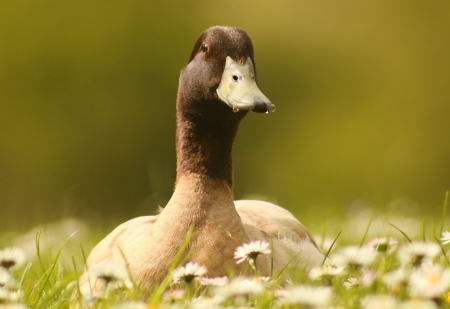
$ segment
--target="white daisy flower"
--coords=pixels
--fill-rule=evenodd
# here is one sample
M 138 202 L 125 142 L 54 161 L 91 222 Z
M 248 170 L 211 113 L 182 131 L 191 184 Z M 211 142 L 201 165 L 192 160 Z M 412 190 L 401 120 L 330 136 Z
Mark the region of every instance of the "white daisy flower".
M 10 300 L 9 299 L 8 297 L 9 295 L 9 290 L 8 290 L 5 288 L 0 288 L 0 304 L 5 303 Z
M 12 291 L 5 288 L 0 288 L 0 304 L 5 303 L 7 303 L 12 302 L 10 303 L 15 303 L 19 302 L 22 296 L 22 292 L 20 291 Z
M 323 264 L 325 265 L 313 267 L 308 274 L 309 278 L 312 280 L 330 279 L 331 281 L 332 277 L 333 277 L 341 275 L 344 273 L 345 267 L 340 266 L 336 266 L 328 263 Z
M 283 305 L 305 305 L 313 307 L 322 307 L 330 305 L 333 298 L 333 293 L 331 287 L 317 287 L 302 285 L 304 286 L 296 286 L 288 289 L 278 290 L 276 292 L 280 304 Z
M 401 288 L 402 286 L 406 284 L 409 276 L 408 272 L 403 268 L 398 268 L 394 270 L 386 273 L 385 273 L 382 278 L 382 282 L 392 291 L 394 292 L 398 292 Z
M 400 247 L 397 253 L 398 258 L 404 267 L 410 265 L 417 267 L 421 265 L 425 262 L 431 262 L 441 251 L 439 244 L 428 242 L 413 242 L 407 244 Z
M 101 279 L 105 283 L 107 287 L 112 288 L 118 288 L 123 287 L 122 284 L 128 288 L 132 288 L 132 283 L 128 276 L 128 269 L 111 265 L 107 264 L 93 267 L 88 270 L 89 274 L 95 277 Z
M 0 288 L 10 286 L 8 285 L 12 282 L 12 278 L 10 272 L 2 268 L 0 268 Z
M 270 278 L 269 276 L 260 276 L 262 277 L 257 277 L 252 280 L 254 280 L 264 282 L 269 282 Z
M 215 295 L 221 297 L 226 298 L 238 296 L 255 295 L 259 295 L 263 293 L 264 289 L 264 284 L 260 281 L 254 281 L 250 279 L 239 277 L 240 278 L 235 278 L 223 286 L 219 286 L 214 289 Z
M 234 257 L 237 261 L 235 262 L 238 264 L 243 262 L 247 260 L 253 266 L 256 261 L 257 257 L 261 254 L 271 254 L 270 244 L 268 242 L 260 240 L 256 240 L 249 243 L 246 243 L 236 249 L 234 253 Z
M 450 288 L 450 269 L 445 269 L 439 265 L 430 265 L 426 264 L 418 268 L 413 271 L 410 277 L 409 283 L 410 289 L 410 294 L 413 296 L 427 298 L 439 298 L 443 297 L 444 293 Z
M 207 309 L 222 308 L 218 305 L 225 299 L 217 297 L 210 298 L 212 297 L 203 297 L 201 296 L 196 298 L 192 299 L 190 308 L 197 309 Z
M 412 299 L 401 303 L 398 307 L 400 309 L 438 309 L 438 308 L 435 302 L 430 300 Z
M 21 266 L 25 261 L 25 255 L 23 251 L 19 248 L 13 247 L 15 248 L 6 248 L 2 250 L 0 250 L 0 267 L 9 270 L 10 268 L 17 267 Z
M 332 257 L 333 261 L 336 265 L 353 267 L 354 268 L 360 268 L 368 266 L 374 262 L 376 258 L 376 252 L 373 248 L 365 246 L 361 247 L 355 246 L 347 246 L 342 249 L 338 252 Z
M 173 279 L 173 283 L 178 283 L 182 281 L 188 284 L 192 282 L 192 280 L 200 280 L 207 273 L 207 269 L 203 266 L 196 263 L 190 262 L 183 267 L 179 267 L 174 270 L 172 274 Z
M 163 295 L 163 300 L 171 302 L 180 300 L 184 298 L 186 293 L 186 290 L 182 289 L 173 289 L 175 290 L 170 290 L 166 291 Z
M 29 309 L 28 307 L 22 304 L 18 303 L 13 303 L 15 304 L 10 303 L 9 304 L 0 306 L 0 308 L 5 309 Z
M 380 238 L 375 238 L 367 242 L 366 246 L 372 247 L 375 250 L 380 253 L 385 253 L 390 254 L 394 252 L 397 249 L 398 245 L 398 241 L 395 239 L 391 237 L 382 237 Z
M 148 306 L 147 304 L 143 302 L 138 302 L 135 301 L 131 302 L 126 302 L 112 307 L 112 309 L 144 309 L 148 308 Z
M 200 284 L 204 285 L 215 286 L 223 286 L 227 284 L 228 282 L 228 277 L 226 276 L 222 276 L 224 277 L 207 278 L 203 278 L 200 280 Z
M 450 232 L 446 231 L 445 231 L 443 232 L 442 233 L 442 237 L 439 239 L 441 240 L 443 245 L 450 243 Z
M 364 297 L 361 302 L 362 306 L 363 309 L 396 309 L 397 307 L 397 301 L 395 297 L 388 295 L 369 295 L 365 297 Z
M 370 287 L 372 285 L 376 278 L 376 273 L 372 271 L 368 270 L 364 270 L 361 275 L 359 280 L 362 286 L 366 287 Z
M 291 278 L 289 276 L 285 281 L 284 287 L 290 287 L 294 286 L 294 284 Z
M 358 287 L 362 284 L 361 283 L 358 278 L 353 277 L 349 277 L 346 282 L 343 283 L 343 286 L 348 290 Z

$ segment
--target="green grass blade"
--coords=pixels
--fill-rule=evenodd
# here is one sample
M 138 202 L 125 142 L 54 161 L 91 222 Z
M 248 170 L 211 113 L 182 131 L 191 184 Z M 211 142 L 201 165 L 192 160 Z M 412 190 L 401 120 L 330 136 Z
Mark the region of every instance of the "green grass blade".
M 330 253 L 336 242 L 338 238 L 342 232 L 342 230 L 341 230 L 336 237 L 332 243 L 330 247 L 327 251 L 323 260 L 321 264 L 321 266 L 323 266 Z
M 271 258 L 270 273 L 270 277 L 271 279 L 273 275 L 274 265 L 274 252 L 273 239 L 271 236 L 270 241 L 271 253 L 270 260 Z
M 425 217 L 422 221 L 422 237 L 424 242 L 426 242 L 426 238 L 425 225 Z
M 87 271 L 89 270 L 88 268 L 86 255 L 83 247 L 81 243 L 80 244 L 80 249 L 82 254 L 83 260 L 85 266 L 85 270 Z M 89 290 L 91 293 L 90 297 L 93 298 L 92 291 L 92 285 L 90 280 L 90 276 L 86 276 L 88 277 L 87 279 L 89 286 Z M 78 291 L 79 289 L 79 284 L 78 286 Z M 81 294 L 78 296 L 81 297 Z
M 444 229 L 444 223 L 447 209 L 449 197 L 449 191 L 446 191 L 444 202 L 443 211 L 442 215 L 441 220 L 440 232 L 439 235 L 442 235 L 442 233 Z
M 372 221 L 373 217 L 371 217 L 364 233 L 360 243 L 359 246 L 359 247 L 363 247 L 362 246 L 364 243 L 369 229 Z
M 182 257 L 188 245 L 192 235 L 194 229 L 194 225 L 191 225 L 183 242 L 174 258 L 169 268 L 166 276 L 160 285 L 156 289 L 150 297 L 150 308 L 159 308 L 158 304 L 161 302 L 162 296 L 165 291 L 169 285 L 172 277 L 172 271 L 177 267 L 178 263 Z
M 297 258 L 297 256 L 302 252 L 300 251 L 292 257 L 281 270 L 278 275 L 277 278 L 280 278 L 282 273 L 284 272 L 284 271 L 295 258 Z
M 72 293 L 74 287 L 69 285 L 72 281 L 73 283 L 76 278 L 76 274 L 70 274 L 72 275 L 67 275 L 62 279 L 64 280 L 59 281 L 52 285 L 50 289 L 43 295 L 40 300 L 40 305 L 37 307 L 46 308 L 47 304 L 51 303 L 54 299 L 57 299 L 59 294 L 64 293 L 65 290 L 69 290 L 69 294 Z
M 78 232 L 81 228 L 77 230 L 68 237 L 63 243 L 59 249 L 50 267 L 44 274 L 44 278 L 42 282 L 43 282 L 41 288 L 38 293 L 38 296 L 36 300 L 32 305 L 31 307 L 36 307 L 44 294 L 44 289 L 48 282 L 52 273 L 53 273 L 63 249 L 63 248 L 69 239 Z M 39 239 L 39 237 L 37 237 L 37 242 Z M 37 244 L 38 249 L 39 248 L 39 244 Z
M 25 270 L 24 270 L 22 275 L 21 278 L 19 285 L 19 290 L 22 289 L 25 279 L 25 278 L 29 271 L 32 265 L 32 264 L 30 261 L 25 268 Z
M 432 234 L 435 239 L 436 235 L 434 220 L 432 218 L 431 220 Z
M 450 266 L 450 262 L 445 250 L 442 245 L 438 238 L 436 236 L 435 239 L 438 244 L 439 245 L 444 256 L 448 266 Z
M 45 277 L 46 279 L 47 273 L 51 270 L 49 269 L 45 271 L 44 272 L 39 278 L 33 285 L 33 287 L 30 292 L 28 296 L 30 306 L 33 308 L 35 308 L 39 301 L 40 290 L 39 288 L 44 279 Z M 31 299 L 32 297 L 36 299 L 32 300 Z
M 406 238 L 409 243 L 412 243 L 411 239 L 405 234 L 407 233 L 405 233 L 400 229 L 391 223 L 389 223 L 390 225 L 396 229 Z
M 125 267 L 127 271 L 129 277 L 133 287 L 137 287 L 138 286 L 136 281 L 132 274 L 131 270 L 130 269 L 129 264 L 124 252 L 123 251 L 118 245 L 117 247 L 122 257 L 125 262 L 126 266 Z M 134 298 L 135 295 L 130 295 L 131 290 L 127 289 L 129 295 L 127 297 Z M 133 297 L 129 297 L 131 296 L 133 296 Z
M 321 242 L 319 247 L 322 248 L 323 248 L 324 243 L 326 235 L 327 221 L 327 219 L 326 219 L 323 226 L 322 233 Z
M 77 278 L 80 274 L 79 275 L 78 270 L 75 259 L 75 257 L 73 254 L 71 255 L 72 265 L 73 265 L 76 276 Z M 77 291 L 76 297 L 77 297 L 80 302 L 81 300 L 81 294 L 80 287 L 77 281 L 75 284 L 75 288 Z
M 42 233 L 43 230 L 42 229 L 38 231 L 37 231 L 35 239 L 37 255 L 40 267 L 42 273 L 45 272 L 45 268 L 42 261 L 40 253 L 40 237 Z

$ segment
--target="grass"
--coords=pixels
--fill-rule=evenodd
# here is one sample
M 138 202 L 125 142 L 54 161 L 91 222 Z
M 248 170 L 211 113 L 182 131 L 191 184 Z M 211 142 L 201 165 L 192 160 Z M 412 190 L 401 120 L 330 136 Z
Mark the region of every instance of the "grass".
M 439 224 L 435 225 L 434 220 L 392 213 L 380 215 L 363 208 L 353 212 L 343 219 L 329 219 L 318 228 L 321 235 L 317 241 L 328 258 L 322 264 L 308 271 L 285 269 L 282 276 L 274 272 L 270 278 L 254 276 L 218 279 L 213 282 L 207 282 L 199 276 L 187 276 L 174 285 L 171 275 L 145 300 L 131 282 L 122 281 L 120 275 L 109 277 L 105 291 L 88 301 L 79 296 L 77 280 L 84 268 L 85 249 L 93 246 L 86 229 L 80 229 L 77 224 L 71 225 L 72 231 L 63 238 L 51 238 L 63 229 L 61 222 L 57 231 L 47 228 L 35 233 L 33 242 L 34 248 L 30 249 L 31 241 L 26 241 L 22 234 L 8 244 L 22 249 L 0 249 L 0 308 L 226 308 L 350 308 L 354 309 L 389 308 L 450 308 L 450 264 L 448 253 L 450 245 L 441 239 L 447 225 L 446 216 L 448 201 L 447 193 Z M 173 262 L 172 270 L 180 263 L 181 255 Z M 277 255 L 272 249 L 270 256 Z

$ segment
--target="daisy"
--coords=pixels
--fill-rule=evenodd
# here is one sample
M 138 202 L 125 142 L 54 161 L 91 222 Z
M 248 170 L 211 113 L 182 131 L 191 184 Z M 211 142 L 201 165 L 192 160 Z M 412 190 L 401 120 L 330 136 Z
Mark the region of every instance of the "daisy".
M 0 308 L 5 309 L 28 309 L 28 307 L 22 304 L 17 303 L 13 304 L 9 303 L 11 304 L 4 305 L 0 307 Z
M 18 291 L 11 291 L 5 288 L 0 288 L 0 304 L 9 302 L 14 303 L 19 302 L 22 296 L 22 292 Z
M 450 269 L 445 269 L 439 265 L 430 265 L 426 264 L 412 272 L 409 282 L 410 288 L 410 292 L 412 296 L 434 299 L 443 297 L 444 293 L 450 288 Z
M 398 241 L 395 239 L 391 237 L 383 237 L 379 238 L 375 238 L 367 242 L 366 246 L 371 247 L 380 253 L 385 253 L 390 254 L 394 252 L 397 249 L 398 245 Z
M 404 302 L 400 304 L 398 308 L 401 309 L 438 309 L 438 308 L 435 302 L 430 300 L 413 299 Z
M 163 295 L 163 300 L 170 302 L 172 302 L 180 300 L 184 298 L 186 293 L 187 292 L 183 289 L 173 289 L 175 290 L 170 290 L 166 291 Z
M 100 279 L 110 288 L 121 288 L 123 283 L 127 288 L 132 288 L 132 284 L 128 277 L 128 272 L 126 268 L 115 267 L 111 265 L 104 265 L 98 266 L 89 269 L 89 273 L 95 277 Z
M 333 256 L 333 260 L 337 265 L 344 266 L 348 266 L 352 268 L 356 268 L 358 269 L 367 266 L 371 264 L 375 261 L 376 257 L 376 252 L 373 248 L 365 246 L 361 247 L 355 246 L 347 246 L 342 249 L 337 253 Z
M 214 297 L 215 298 L 207 297 L 200 297 L 202 296 L 192 299 L 190 307 L 194 309 L 207 309 L 222 308 L 218 306 L 221 304 L 220 303 L 225 299 Z
M 362 306 L 363 309 L 396 309 L 397 307 L 397 301 L 395 297 L 388 295 L 369 295 L 365 297 L 364 297 L 361 302 Z
M 237 261 L 235 262 L 238 264 L 244 262 L 246 259 L 253 266 L 255 265 L 257 257 L 261 254 L 270 254 L 271 252 L 269 243 L 261 240 L 257 240 L 252 242 L 243 244 L 236 249 L 234 253 L 234 257 Z
M 411 265 L 417 267 L 421 265 L 425 262 L 431 262 L 441 251 L 439 244 L 428 242 L 413 242 L 403 246 L 398 249 L 397 255 L 400 262 L 405 266 Z
M 360 281 L 362 286 L 366 287 L 370 287 L 372 285 L 376 278 L 376 273 L 372 271 L 368 270 L 364 270 L 361 275 L 359 281 Z
M 21 249 L 17 248 L 6 248 L 2 250 L 0 250 L 0 267 L 8 270 L 14 267 L 18 267 L 25 263 L 25 255 Z
M 288 289 L 280 290 L 276 291 L 279 301 L 280 305 L 295 305 L 295 304 L 311 306 L 312 307 L 321 307 L 328 306 L 331 302 L 333 298 L 333 295 L 331 287 L 317 287 L 302 285 L 304 286 L 296 286 Z
M 285 278 L 285 282 L 284 287 L 286 287 L 286 288 L 294 286 L 294 284 L 291 278 L 289 276 L 286 280 Z
M 111 308 L 116 309 L 144 309 L 148 308 L 148 305 L 146 303 L 142 302 L 127 302 L 120 304 L 113 307 Z
M 8 290 L 4 288 L 0 288 L 0 304 L 5 303 L 9 300 L 9 290 Z
M 203 278 L 200 280 L 200 284 L 204 285 L 215 286 L 223 286 L 227 284 L 228 282 L 228 277 L 226 276 L 222 276 L 224 277 L 207 278 Z
M 442 242 L 442 244 L 446 244 L 450 243 L 450 232 L 446 231 L 442 232 L 442 237 L 440 238 Z
M 259 277 L 256 277 L 252 280 L 254 281 L 265 282 L 269 282 L 270 278 L 269 276 L 263 276 Z
M 6 287 L 12 282 L 12 278 L 10 272 L 2 268 L 0 268 L 0 288 L 5 287 Z
M 343 283 L 343 286 L 348 290 L 355 288 L 361 285 L 361 284 L 358 278 L 353 277 L 349 277 L 347 281 Z
M 382 282 L 394 293 L 398 293 L 402 286 L 406 285 L 408 277 L 409 277 L 407 271 L 403 268 L 399 268 L 392 271 L 385 273 L 382 278 Z
M 199 280 L 207 273 L 207 269 L 205 267 L 198 264 L 197 263 L 189 262 L 183 267 L 179 267 L 174 270 L 172 274 L 173 279 L 173 283 L 179 283 L 180 281 L 184 281 L 185 283 L 190 284 L 195 278 L 195 280 Z
M 216 296 L 226 298 L 238 296 L 259 295 L 263 293 L 264 289 L 264 284 L 260 281 L 253 281 L 252 279 L 240 278 L 235 278 L 229 282 L 225 285 L 216 287 L 214 291 Z
M 325 265 L 313 267 L 310 271 L 308 275 L 311 280 L 317 280 L 326 279 L 331 280 L 333 277 L 338 276 L 343 274 L 344 272 L 345 267 L 337 266 L 327 263 L 323 264 Z

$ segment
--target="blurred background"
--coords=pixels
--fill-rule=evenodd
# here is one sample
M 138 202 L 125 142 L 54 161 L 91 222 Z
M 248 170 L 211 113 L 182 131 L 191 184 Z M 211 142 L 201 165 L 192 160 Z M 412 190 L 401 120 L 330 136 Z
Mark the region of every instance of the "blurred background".
M 284 1 L 276 3 L 264 1 L 228 2 L 200 1 L 63 1 L 45 0 L 41 1 L 6 1 L 0 4 L 0 232 L 27 230 L 32 225 L 76 217 L 95 227 L 108 229 L 132 217 L 155 213 L 158 205 L 164 206 L 171 195 L 175 178 L 175 104 L 179 73 L 186 64 L 196 39 L 203 30 L 214 25 L 236 26 L 246 30 L 253 40 L 260 88 L 278 108 L 271 115 L 249 114 L 242 122 L 234 148 L 235 198 L 259 198 L 277 203 L 293 212 L 313 230 L 321 229 L 321 222 L 362 208 L 382 212 L 394 209 L 407 215 L 421 214 L 432 215 L 441 212 L 445 194 L 450 185 L 450 1 Z

